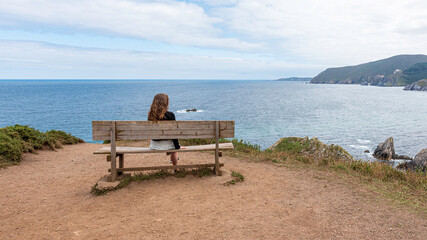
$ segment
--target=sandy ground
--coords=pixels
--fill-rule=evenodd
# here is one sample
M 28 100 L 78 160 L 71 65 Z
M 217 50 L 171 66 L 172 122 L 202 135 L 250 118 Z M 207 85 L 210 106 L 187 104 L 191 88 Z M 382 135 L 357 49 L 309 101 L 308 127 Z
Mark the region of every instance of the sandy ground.
M 366 194 L 366 190 L 325 178 L 324 173 L 301 169 L 290 169 L 263 163 L 250 163 L 229 157 L 220 158 L 225 165 L 226 176 L 170 178 L 134 183 L 123 189 L 100 196 L 91 196 L 90 189 L 106 171 L 108 164 L 103 155 L 92 155 L 101 144 L 81 144 L 66 147 L 56 152 L 46 151 L 25 155 L 21 165 L 0 170 L 1 193 L 0 204 L 0 239 L 206 239 L 424 239 L 427 235 L 427 222 L 421 216 L 372 198 L 372 194 Z M 163 154 L 125 155 L 125 166 L 169 164 L 168 158 Z M 211 153 L 180 153 L 180 164 L 201 163 L 211 163 L 215 159 Z M 242 173 L 245 177 L 245 181 L 234 186 L 223 186 L 232 170 Z

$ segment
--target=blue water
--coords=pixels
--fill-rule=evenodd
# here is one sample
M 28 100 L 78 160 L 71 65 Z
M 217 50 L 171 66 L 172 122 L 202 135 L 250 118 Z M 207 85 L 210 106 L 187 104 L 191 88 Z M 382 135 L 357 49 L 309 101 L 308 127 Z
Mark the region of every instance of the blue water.
M 91 120 L 145 120 L 154 94 L 162 92 L 170 96 L 170 110 L 174 112 L 178 120 L 236 120 L 236 138 L 243 139 L 266 148 L 283 136 L 316 137 L 328 144 L 334 143 L 340 145 L 355 156 L 364 159 L 369 158 L 369 154 L 363 154 L 364 150 L 373 151 L 377 144 L 393 135 L 397 153 L 413 156 L 427 146 L 427 92 L 404 91 L 400 88 L 388 88 L 352 85 L 313 85 L 300 82 L 255 81 L 117 81 L 21 81 L 2 80 L 0 84 L 0 127 L 17 124 L 29 125 L 44 131 L 52 129 L 63 130 L 81 138 L 91 143 Z M 181 111 L 190 108 L 197 108 L 200 112 L 189 112 Z

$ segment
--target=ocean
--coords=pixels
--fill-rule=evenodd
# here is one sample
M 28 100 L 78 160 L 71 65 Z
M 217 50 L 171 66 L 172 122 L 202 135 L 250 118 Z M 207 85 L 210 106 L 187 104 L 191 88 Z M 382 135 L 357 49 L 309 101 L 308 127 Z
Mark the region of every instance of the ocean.
M 177 120 L 235 120 L 236 125 L 235 137 L 260 146 L 265 149 L 283 137 L 315 137 L 328 144 L 340 145 L 355 157 L 370 160 L 371 156 L 365 150 L 372 152 L 379 143 L 392 136 L 395 141 L 396 153 L 414 156 L 422 149 L 427 147 L 427 92 L 403 91 L 401 87 L 381 87 L 350 85 L 316 85 L 303 82 L 227 80 L 45 80 L 0 80 L 0 127 L 17 124 L 27 125 L 43 131 L 53 129 L 65 131 L 92 143 L 91 120 L 145 120 L 154 95 L 158 93 L 167 93 L 170 98 L 170 110 L 175 113 Z M 184 110 L 197 108 L 198 112 L 188 112 Z

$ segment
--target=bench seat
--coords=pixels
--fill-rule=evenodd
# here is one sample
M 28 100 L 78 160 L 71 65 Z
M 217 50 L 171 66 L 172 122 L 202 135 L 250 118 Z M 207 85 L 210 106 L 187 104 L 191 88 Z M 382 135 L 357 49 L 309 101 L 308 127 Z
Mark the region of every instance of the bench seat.
M 215 144 L 209 144 L 207 145 L 183 146 L 181 147 L 185 147 L 185 149 L 181 149 L 161 150 L 153 150 L 149 148 L 137 147 L 116 147 L 116 154 L 122 154 L 143 153 L 152 153 L 173 152 L 185 152 L 204 151 L 215 150 L 216 146 Z M 94 154 L 111 154 L 111 147 L 104 147 L 94 151 Z M 232 143 L 231 142 L 229 143 L 220 143 L 219 146 L 219 150 L 233 149 L 234 147 Z

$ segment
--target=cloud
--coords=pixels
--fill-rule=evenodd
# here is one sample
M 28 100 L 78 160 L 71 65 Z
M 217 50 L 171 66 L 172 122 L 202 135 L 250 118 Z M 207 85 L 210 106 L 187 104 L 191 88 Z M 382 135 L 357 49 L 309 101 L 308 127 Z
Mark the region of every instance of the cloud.
M 312 0 L 290 1 L 281 1 L 267 0 L 263 1 L 249 0 L 242 0 L 233 7 L 217 8 L 212 15 L 223 20 L 229 31 L 242 36 L 247 36 L 245 40 L 256 42 L 276 50 L 278 56 L 287 54 L 317 61 L 335 63 L 358 63 L 369 60 L 373 60 L 402 53 L 426 53 L 425 45 L 427 22 L 427 2 L 422 0 L 397 1 L 381 0 L 372 1 L 368 0 L 354 0 L 340 1 L 328 0 L 322 1 Z
M 19 73 L 19 78 L 28 78 L 55 79 L 68 78 L 87 79 L 91 78 L 106 79 L 226 79 L 273 79 L 281 77 L 286 73 L 292 73 L 305 75 L 309 74 L 313 76 L 314 72 L 307 72 L 307 65 L 303 65 L 284 61 L 250 60 L 236 57 L 230 57 L 195 55 L 137 51 L 88 48 L 79 48 L 68 46 L 50 44 L 39 42 L 17 41 L 0 41 L 0 70 L 4 79 L 13 78 Z M 320 70 L 323 66 L 308 66 L 315 69 Z
M 24 47 L 34 44 L 35 49 L 42 49 L 60 52 L 65 55 L 47 55 L 43 52 L 38 52 L 33 55 L 34 61 L 45 61 L 50 65 L 62 69 L 82 67 L 89 76 L 98 68 L 111 73 L 107 76 L 117 76 L 121 73 L 128 77 L 147 78 L 248 78 L 252 79 L 265 77 L 297 75 L 314 75 L 325 67 L 353 65 L 401 54 L 427 54 L 425 44 L 427 37 L 427 1 L 421 0 L 398 1 L 394 0 L 322 0 L 283 1 L 279 0 L 234 0 L 230 1 L 198 0 L 180 1 L 164 0 L 154 1 L 120 0 L 65 1 L 51 0 L 20 0 L 12 1 L 0 0 L 0 28 L 25 31 L 49 31 L 58 34 L 72 32 L 94 36 L 106 36 L 147 40 L 154 43 L 166 43 L 163 53 L 123 51 L 117 39 L 117 45 L 111 46 L 113 50 L 80 48 L 76 40 L 75 48 L 33 43 L 26 43 Z M 177 46 L 196 47 L 187 55 L 166 53 Z M 21 53 L 23 57 L 13 59 L 22 61 L 22 67 L 25 59 L 31 59 L 31 55 Z M 113 62 L 103 58 L 116 58 L 121 60 Z M 47 42 L 55 43 L 54 36 L 50 39 L 45 38 Z M 0 55 L 3 60 L 12 57 Z M 153 66 L 151 72 L 145 66 Z M 46 70 L 47 64 L 39 67 Z M 79 61 L 86 63 L 87 69 Z M 123 67 L 124 71 L 119 71 L 119 66 Z M 34 68 L 35 64 L 26 63 Z M 15 39 L 2 37 L 11 40 Z
M 157 2 L 151 1 L 101 0 L 84 1 L 86 0 L 67 1 L 45 0 L 26 0 L 8 1 L 0 0 L 0 24 L 2 18 L 6 20 L 14 20 L 16 28 L 24 28 L 30 24 L 34 28 L 52 27 L 66 27 L 72 30 L 94 32 L 100 34 L 116 36 L 135 37 L 144 39 L 188 46 L 205 47 L 213 47 L 225 49 L 245 50 L 260 49 L 259 45 L 243 41 L 236 38 L 222 36 L 222 30 L 213 26 L 220 23 L 221 19 L 209 16 L 205 13 L 204 9 L 196 4 L 176 1 L 161 1 Z

